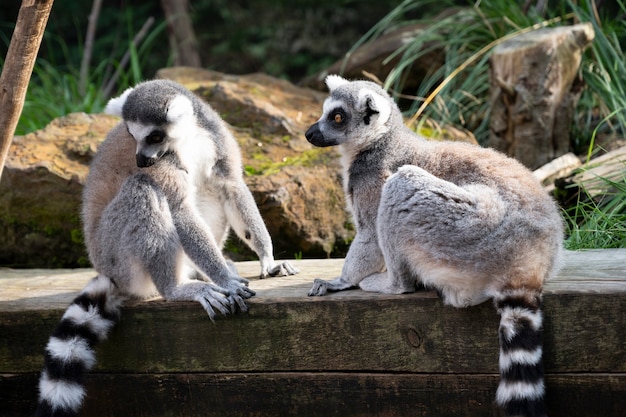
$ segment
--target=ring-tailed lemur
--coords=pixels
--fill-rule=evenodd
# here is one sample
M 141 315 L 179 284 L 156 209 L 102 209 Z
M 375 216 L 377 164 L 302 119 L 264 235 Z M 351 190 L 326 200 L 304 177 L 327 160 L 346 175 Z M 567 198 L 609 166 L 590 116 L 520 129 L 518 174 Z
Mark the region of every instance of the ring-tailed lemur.
M 93 160 L 84 190 L 82 215 L 85 241 L 92 263 L 98 274 L 70 305 L 46 347 L 45 363 L 41 378 L 38 415 L 76 415 L 85 394 L 82 384 L 83 374 L 95 364 L 94 344 L 105 338 L 118 317 L 122 297 L 148 297 L 161 294 L 166 300 L 194 300 L 200 302 L 212 321 L 216 314 L 247 310 L 245 299 L 254 295 L 246 280 L 238 276 L 233 265 L 222 256 L 221 249 L 231 227 L 260 257 L 261 277 L 292 274 L 298 272 L 287 262 L 277 264 L 273 257 L 271 240 L 251 193 L 244 182 L 241 155 L 236 141 L 218 115 L 208 105 L 180 85 L 170 81 L 155 80 L 139 84 L 108 103 L 105 110 L 124 119 L 109 132 Z
M 389 95 L 376 84 L 365 81 L 349 81 L 337 76 L 329 76 L 326 80 L 330 93 L 323 106 L 323 116 L 305 133 L 309 143 L 321 147 L 338 145 L 342 158 L 344 191 L 355 222 L 357 233 L 346 257 L 341 276 L 330 281 L 316 279 L 309 295 L 321 295 L 358 286 L 364 290 L 386 293 L 414 292 L 418 284 L 437 289 L 446 304 L 458 307 L 475 305 L 492 298 L 500 316 L 500 382 L 495 399 L 509 416 L 541 416 L 545 414 L 541 332 L 542 328 L 542 283 L 557 272 L 562 248 L 563 230 L 562 220 L 556 205 L 528 170 L 516 161 L 492 150 L 464 143 L 427 141 L 405 127 L 400 111 Z

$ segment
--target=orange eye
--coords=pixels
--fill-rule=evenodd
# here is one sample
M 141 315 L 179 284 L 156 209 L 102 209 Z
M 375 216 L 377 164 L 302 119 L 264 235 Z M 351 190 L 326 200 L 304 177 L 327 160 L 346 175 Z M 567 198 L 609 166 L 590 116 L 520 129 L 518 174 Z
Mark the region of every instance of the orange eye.
M 334 118 L 335 123 L 339 124 L 340 123 L 343 121 L 343 116 L 339 113 L 335 113 Z

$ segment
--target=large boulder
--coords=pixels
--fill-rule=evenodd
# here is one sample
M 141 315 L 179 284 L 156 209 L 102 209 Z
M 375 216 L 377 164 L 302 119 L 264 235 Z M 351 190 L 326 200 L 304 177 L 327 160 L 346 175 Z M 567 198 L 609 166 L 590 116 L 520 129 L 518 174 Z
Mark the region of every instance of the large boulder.
M 13 140 L 0 182 L 0 265 L 20 267 L 62 267 L 87 266 L 88 262 L 83 245 L 79 213 L 82 186 L 88 171 L 88 163 L 109 129 L 119 122 L 116 118 L 104 115 L 73 114 L 53 121 L 45 129 L 22 136 L 16 136 Z
M 158 72 L 157 77 L 176 80 L 208 101 L 230 125 L 242 149 L 246 179 L 259 206 L 273 240 L 275 254 L 280 258 L 342 256 L 354 235 L 341 190 L 340 169 L 336 150 L 313 148 L 304 137 L 304 132 L 319 116 L 325 94 L 294 86 L 288 82 L 260 74 L 232 76 L 205 70 L 182 68 L 169 68 Z M 119 119 L 104 115 L 73 114 L 53 121 L 43 130 L 14 138 L 0 184 L 0 265 L 18 267 L 67 267 L 88 266 L 88 260 L 83 246 L 79 214 L 81 194 L 89 163 L 98 145 Z M 236 239 L 232 239 L 226 247 L 229 254 L 237 259 L 249 258 L 252 254 Z

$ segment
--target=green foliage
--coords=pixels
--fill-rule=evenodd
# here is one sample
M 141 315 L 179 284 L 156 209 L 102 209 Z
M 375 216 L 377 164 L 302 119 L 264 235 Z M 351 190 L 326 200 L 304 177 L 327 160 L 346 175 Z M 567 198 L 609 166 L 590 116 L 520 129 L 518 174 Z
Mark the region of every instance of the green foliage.
M 21 117 L 15 135 L 21 135 L 40 128 L 56 117 L 62 116 L 72 112 L 79 112 L 98 113 L 104 108 L 105 100 L 95 84 L 88 84 L 85 94 L 80 94 L 78 90 L 78 74 L 74 71 L 70 72 L 60 71 L 45 60 L 39 60 L 34 68 L 33 77 L 29 86 Z
M 80 91 L 80 63 L 83 52 L 82 39 L 84 29 L 77 25 L 75 38 L 67 39 L 54 32 L 55 25 L 52 21 L 44 37 L 40 55 L 35 64 L 26 97 L 23 110 L 15 134 L 21 135 L 43 127 L 55 118 L 74 112 L 98 113 L 102 111 L 108 99 L 103 92 L 104 87 L 119 67 L 120 72 L 112 94 L 116 94 L 126 88 L 152 76 L 151 69 L 151 61 L 163 42 L 165 22 L 153 28 L 137 48 L 132 41 L 142 22 L 134 21 L 132 8 L 127 8 L 123 14 L 116 10 L 115 19 L 125 25 L 125 39 L 119 36 L 119 31 L 116 39 L 112 39 L 108 33 L 96 37 L 93 52 L 93 65 L 89 68 L 85 91 Z M 107 31 L 105 26 L 112 18 L 109 14 L 103 13 L 103 18 L 99 25 L 99 33 Z M 129 67 L 121 68 L 120 61 L 125 50 L 130 53 Z M 8 46 L 9 40 L 5 33 L 0 41 Z M 9 25 L 5 21 L 2 25 L 4 34 Z M 0 58 L 0 66 L 4 60 Z
M 581 66 L 583 78 L 588 88 L 583 91 L 578 109 L 578 122 L 574 128 L 576 148 L 583 149 L 590 144 L 589 138 L 594 138 L 598 127 L 604 124 L 602 131 L 614 131 L 626 137 L 626 56 L 621 45 L 626 44 L 626 23 L 623 18 L 626 13 L 625 3 L 621 0 L 616 0 L 617 13 L 622 15 L 621 19 L 606 19 L 599 21 L 595 18 L 595 14 L 588 1 L 584 2 L 579 6 L 571 2 L 568 3 L 580 21 L 591 22 L 595 32 L 595 38 L 590 48 L 586 52 Z
M 488 52 L 504 39 L 532 28 L 577 22 L 592 22 L 597 38 L 584 56 L 581 71 L 584 81 L 588 87 L 584 92 L 578 109 L 579 119 L 572 132 L 579 149 L 586 147 L 598 122 L 611 113 L 609 127 L 622 133 L 626 132 L 626 58 L 621 47 L 626 41 L 626 22 L 614 17 L 626 14 L 623 0 L 617 0 L 610 10 L 598 19 L 591 0 L 576 2 L 561 0 L 552 3 L 548 10 L 523 9 L 524 2 L 514 2 L 507 0 L 478 1 L 453 16 L 413 20 L 406 18 L 412 11 L 430 5 L 453 7 L 457 2 L 451 0 L 406 0 L 376 24 L 351 50 L 347 57 L 358 47 L 375 39 L 387 31 L 409 24 L 424 23 L 424 30 L 388 57 L 386 63 L 398 57 L 399 61 L 384 82 L 384 86 L 398 96 L 402 93 L 417 97 L 406 112 L 433 119 L 440 124 L 453 124 L 472 131 L 481 144 L 487 141 L 489 107 Z M 444 62 L 440 67 L 437 63 L 421 82 L 417 92 L 402 91 L 411 68 L 420 60 L 437 48 L 443 48 Z M 433 99 L 424 105 L 426 98 Z
M 614 190 L 604 195 L 595 202 L 584 189 L 580 194 L 581 196 L 577 204 L 564 212 L 567 223 L 567 233 L 566 248 L 572 250 L 598 248 L 621 248 L 626 247 L 626 180 L 619 182 L 602 179 Z

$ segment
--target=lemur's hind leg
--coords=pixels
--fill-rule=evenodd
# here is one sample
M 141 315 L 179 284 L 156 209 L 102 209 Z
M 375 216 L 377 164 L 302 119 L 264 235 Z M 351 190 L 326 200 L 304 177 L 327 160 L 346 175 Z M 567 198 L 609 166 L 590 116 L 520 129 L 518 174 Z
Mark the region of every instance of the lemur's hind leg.
M 478 303 L 487 299 L 482 284 L 473 280 L 472 271 L 468 271 L 467 249 L 484 237 L 489 231 L 502 222 L 505 211 L 504 203 L 494 190 L 484 185 L 470 185 L 461 187 L 439 178 L 416 166 L 404 166 L 390 177 L 383 188 L 377 220 L 379 242 L 384 255 L 387 268 L 386 283 L 378 283 L 379 288 L 385 288 L 387 292 L 407 292 L 415 289 L 419 281 L 428 286 L 437 288 L 449 304 L 460 306 Z

